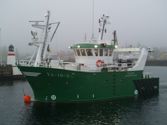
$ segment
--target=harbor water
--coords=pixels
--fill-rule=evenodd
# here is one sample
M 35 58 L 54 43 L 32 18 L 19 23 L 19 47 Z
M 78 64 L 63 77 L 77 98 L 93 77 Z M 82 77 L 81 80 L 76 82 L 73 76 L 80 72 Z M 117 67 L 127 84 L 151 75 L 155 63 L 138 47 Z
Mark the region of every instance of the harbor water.
M 157 76 L 160 77 L 160 86 L 159 95 L 151 98 L 143 99 L 125 99 L 114 101 L 87 103 L 67 104 L 45 103 L 33 102 L 30 104 L 24 104 L 23 97 L 24 93 L 32 96 L 33 94 L 31 89 L 29 85 L 26 81 L 0 81 L 0 125 L 158 125 L 156 124 L 163 125 L 167 125 L 167 117 L 166 119 L 167 113 L 167 67 L 150 67 L 145 67 L 145 74 L 149 73 L 153 76 Z

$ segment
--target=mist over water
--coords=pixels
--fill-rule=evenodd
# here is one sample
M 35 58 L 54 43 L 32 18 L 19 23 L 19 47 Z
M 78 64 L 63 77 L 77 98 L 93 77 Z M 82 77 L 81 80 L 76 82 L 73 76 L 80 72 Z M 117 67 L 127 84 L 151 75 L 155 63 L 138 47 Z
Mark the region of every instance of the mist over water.
M 44 16 L 48 9 L 51 11 L 51 21 L 60 21 L 61 23 L 54 40 L 52 44 L 53 50 L 66 50 L 70 45 L 79 41 L 83 41 L 86 33 L 89 40 L 92 34 L 92 22 L 93 24 L 92 16 L 93 0 L 69 0 L 71 1 L 63 0 L 30 0 L 26 1 L 20 0 L 0 0 L 0 27 L 1 31 L 0 40 L 0 46 L 7 46 L 12 43 L 17 48 L 20 53 L 30 52 L 34 49 L 28 47 L 28 43 L 31 41 L 31 37 L 30 32 L 32 30 L 31 26 L 28 21 L 33 20 L 44 20 Z M 124 0 L 126 1 L 118 0 L 94 0 L 94 30 L 95 37 L 98 37 L 98 19 L 104 14 L 110 16 L 111 25 L 108 26 L 107 31 L 107 35 L 110 41 L 112 38 L 112 34 L 113 30 L 117 30 L 119 44 L 124 46 L 132 44 L 132 45 L 136 45 L 140 44 L 149 47 L 167 47 L 166 43 L 167 39 L 166 35 L 167 29 L 167 18 L 166 14 L 167 10 L 167 0 Z

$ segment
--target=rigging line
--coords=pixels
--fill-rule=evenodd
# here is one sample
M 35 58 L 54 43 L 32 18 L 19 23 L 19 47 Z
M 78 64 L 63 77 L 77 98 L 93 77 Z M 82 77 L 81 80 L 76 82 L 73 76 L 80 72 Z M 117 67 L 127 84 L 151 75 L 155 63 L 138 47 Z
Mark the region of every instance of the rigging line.
M 58 22 L 56 27 L 50 40 L 50 43 L 52 41 L 55 34 L 60 24 L 60 22 Z

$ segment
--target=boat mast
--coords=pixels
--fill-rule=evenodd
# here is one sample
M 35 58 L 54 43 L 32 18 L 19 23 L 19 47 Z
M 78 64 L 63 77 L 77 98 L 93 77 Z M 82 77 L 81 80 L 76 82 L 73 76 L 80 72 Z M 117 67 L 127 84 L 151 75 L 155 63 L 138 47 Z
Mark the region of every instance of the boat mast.
M 42 63 L 40 62 L 43 62 L 46 57 L 47 48 L 49 48 L 49 45 L 51 41 L 52 41 L 55 34 L 57 30 L 60 23 L 61 22 L 49 23 L 50 15 L 50 11 L 47 11 L 47 15 L 44 17 L 46 17 L 46 21 L 44 25 L 39 23 L 43 22 L 45 21 L 28 21 L 31 22 L 35 23 L 31 25 L 33 26 L 31 27 L 37 28 L 41 30 L 42 30 L 44 36 L 41 41 L 39 38 L 38 40 L 38 36 L 37 32 L 31 31 L 31 35 L 33 36 L 32 40 L 34 40 L 30 43 L 29 44 L 29 45 L 33 45 L 37 47 L 37 53 L 35 61 L 34 66 L 38 66 Z M 57 24 L 56 28 L 55 28 L 50 40 L 48 40 L 48 35 L 50 31 L 51 27 L 53 24 Z M 32 57 L 33 59 L 33 56 Z
M 45 51 L 46 45 L 46 44 L 48 36 L 48 29 L 50 16 L 50 11 L 47 11 L 47 15 L 45 16 L 46 18 L 46 23 L 44 31 L 45 29 L 44 33 L 45 31 L 44 38 L 41 54 L 41 61 L 43 61 L 46 55 L 46 51 L 45 53 L 46 49 Z
M 107 20 L 109 17 L 110 16 L 105 16 L 103 13 L 103 15 L 99 20 L 99 26 L 100 24 L 99 33 L 100 33 L 99 40 L 103 40 L 104 33 L 108 32 L 107 31 L 105 27 L 106 23 L 107 25 Z

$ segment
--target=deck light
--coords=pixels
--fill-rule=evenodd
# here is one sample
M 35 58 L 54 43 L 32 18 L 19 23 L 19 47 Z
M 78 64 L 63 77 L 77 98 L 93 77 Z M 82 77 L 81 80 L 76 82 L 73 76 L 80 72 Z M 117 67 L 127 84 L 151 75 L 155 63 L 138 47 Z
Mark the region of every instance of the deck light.
M 115 48 L 118 48 L 118 45 L 115 45 Z
M 99 45 L 94 45 L 94 48 L 97 48 L 98 46 Z

